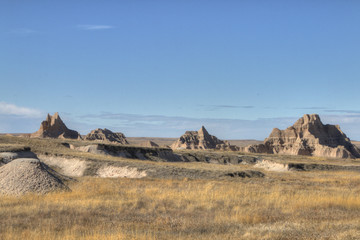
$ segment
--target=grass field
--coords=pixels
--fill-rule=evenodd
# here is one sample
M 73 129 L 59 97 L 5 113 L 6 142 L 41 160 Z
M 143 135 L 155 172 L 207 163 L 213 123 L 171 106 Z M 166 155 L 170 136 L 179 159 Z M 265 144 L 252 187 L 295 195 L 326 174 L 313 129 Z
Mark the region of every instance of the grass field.
M 274 174 L 264 179 L 255 179 L 242 182 L 197 180 L 133 179 L 80 178 L 78 182 L 70 182 L 71 193 L 54 193 L 42 196 L 28 195 L 21 197 L 0 197 L 0 239 L 181 239 L 360 239 L 360 175 L 354 172 L 303 172 L 294 174 L 290 173 Z
M 34 140 L 6 136 L 0 138 L 0 147 L 18 149 L 29 146 L 38 154 L 69 156 L 85 159 L 89 158 L 92 162 L 110 161 L 137 166 L 152 166 L 151 171 L 168 169 L 166 178 L 152 176 L 140 179 L 83 177 L 76 178 L 65 182 L 73 191 L 38 195 L 30 194 L 19 197 L 9 196 L 0 196 L 0 239 L 186 239 L 360 239 L 360 171 L 303 171 L 273 172 L 263 171 L 266 177 L 242 178 L 219 178 L 214 175 L 204 175 L 203 179 L 195 176 L 188 178 L 170 177 L 176 170 L 191 171 L 195 174 L 203 174 L 207 172 L 236 171 L 252 169 L 250 165 L 227 165 L 192 162 L 188 163 L 175 163 L 134 160 L 76 152 L 64 148 L 60 141 Z M 342 164 L 340 160 L 278 156 L 278 161 L 297 161 Z M 357 166 L 360 160 L 344 160 L 344 164 Z M 263 156 L 273 160 L 276 156 Z

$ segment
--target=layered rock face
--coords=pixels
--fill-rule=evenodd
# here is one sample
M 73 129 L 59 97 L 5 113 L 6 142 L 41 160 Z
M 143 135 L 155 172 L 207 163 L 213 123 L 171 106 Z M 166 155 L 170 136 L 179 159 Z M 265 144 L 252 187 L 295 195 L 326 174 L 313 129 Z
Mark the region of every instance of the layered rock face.
M 94 140 L 106 142 L 125 144 L 129 144 L 124 134 L 122 133 L 115 133 L 108 129 L 101 129 L 99 128 L 92 131 L 88 134 L 85 136 L 84 140 L 94 141 Z
M 81 139 L 81 138 L 80 134 L 76 131 L 68 129 L 61 119 L 58 113 L 56 112 L 52 117 L 49 113 L 47 116 L 46 120 L 41 123 L 40 129 L 36 132 L 30 135 L 31 138 L 62 138 L 77 139 Z
M 227 141 L 223 141 L 218 139 L 217 137 L 210 135 L 207 131 L 203 125 L 202 128 L 198 131 L 188 131 L 183 135 L 175 142 L 171 145 L 172 150 L 173 149 L 212 149 L 227 150 L 231 150 L 235 151 L 238 150 L 238 147 L 230 145 Z
M 301 155 L 316 156 L 340 158 L 360 158 L 360 152 L 358 148 L 353 145 L 347 137 L 340 129 L 339 125 L 324 125 L 317 114 L 312 114 L 310 115 L 306 114 L 293 125 L 285 130 L 279 130 L 278 128 L 274 128 L 271 134 L 265 140 L 263 144 L 251 145 L 245 148 L 246 152 L 262 153 L 285 154 L 294 155 Z

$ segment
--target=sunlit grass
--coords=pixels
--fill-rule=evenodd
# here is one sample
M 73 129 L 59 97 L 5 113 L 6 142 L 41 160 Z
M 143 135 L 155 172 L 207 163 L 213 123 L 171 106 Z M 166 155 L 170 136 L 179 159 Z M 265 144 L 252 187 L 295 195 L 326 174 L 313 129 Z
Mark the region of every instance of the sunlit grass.
M 312 171 L 310 172 L 265 172 L 265 178 L 234 179 L 230 180 L 216 178 L 195 180 L 185 178 L 181 180 L 167 179 L 106 179 L 86 177 L 79 178 L 77 182 L 68 182 L 72 191 L 38 195 L 30 194 L 20 197 L 0 196 L 0 239 L 360 239 L 360 172 L 342 171 Z M 74 151 L 62 145 L 62 140 L 30 139 L 6 136 L 0 136 L 0 142 L 5 148 L 29 146 L 37 154 L 85 159 L 89 161 L 121 161 L 138 166 L 151 165 L 157 167 L 180 167 L 186 169 L 196 169 L 200 171 L 234 171 L 253 168 L 248 165 L 229 165 L 198 163 L 174 163 L 133 160 Z M 295 161 L 336 164 L 353 163 L 358 164 L 359 160 L 336 160 L 311 157 L 260 155 L 260 157 L 274 159 L 281 162 Z M 67 141 L 76 144 L 88 144 L 72 140 Z M 223 152 L 220 154 L 234 154 Z
M 325 239 L 330 234 L 343 234 L 352 238 L 360 237 L 358 222 L 360 221 L 360 179 L 355 173 L 348 176 L 346 172 L 335 174 L 341 184 L 331 181 L 330 175 L 295 177 L 291 174 L 286 176 L 292 184 L 288 184 L 284 181 L 279 181 L 275 184 L 267 181 L 241 182 L 195 180 L 117 179 L 83 178 L 79 182 L 71 184 L 72 192 L 54 193 L 46 195 L 35 195 L 31 194 L 21 197 L 0 197 L 0 239 L 7 239 L 184 239 L 274 239 L 289 236 L 305 239 L 315 236 L 319 239 Z M 342 184 L 352 184 L 353 188 L 344 188 Z M 330 225 L 334 228 L 325 228 Z

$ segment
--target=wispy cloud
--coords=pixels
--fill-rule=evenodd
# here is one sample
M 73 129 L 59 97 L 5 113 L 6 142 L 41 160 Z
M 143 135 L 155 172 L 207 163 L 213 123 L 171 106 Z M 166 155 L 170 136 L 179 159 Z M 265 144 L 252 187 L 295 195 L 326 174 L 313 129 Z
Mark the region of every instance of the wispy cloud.
M 217 108 L 242 108 L 240 109 L 246 108 L 244 109 L 254 108 L 254 106 L 246 106 L 230 105 L 209 105 Z
M 24 28 L 17 28 L 19 29 L 14 29 L 10 31 L 11 34 L 24 36 L 34 34 L 39 32 L 32 29 Z
M 79 127 L 84 127 L 82 130 L 85 134 L 91 130 L 89 126 L 93 128 L 105 127 L 115 131 L 123 132 L 128 136 L 142 136 L 165 137 L 178 137 L 183 134 L 186 130 L 198 130 L 203 124 L 210 133 L 222 139 L 253 139 L 262 140 L 270 134 L 273 128 L 285 129 L 295 123 L 301 116 L 270 118 L 260 118 L 252 120 L 240 119 L 228 119 L 198 118 L 175 116 L 153 115 L 147 115 L 118 113 L 105 112 L 97 114 L 92 114 L 75 117 Z M 320 116 L 323 124 L 338 124 L 350 139 L 360 140 L 360 114 L 356 115 L 354 114 L 345 115 L 341 114 L 337 115 L 325 115 Z
M 198 106 L 203 108 L 208 111 L 214 111 L 224 109 L 250 109 L 255 108 L 255 106 L 247 105 L 198 105 Z
M 0 115 L 11 115 L 23 117 L 32 118 L 37 118 L 42 116 L 43 115 L 41 111 L 35 109 L 17 106 L 16 105 L 4 102 L 0 102 Z
M 297 107 L 293 109 L 311 110 L 324 110 L 329 109 L 327 107 L 323 107 L 319 106 L 320 107 L 315 106 L 313 107 Z
M 115 131 L 122 132 L 129 136 L 143 136 L 166 137 L 178 137 L 188 130 L 198 130 L 203 125 L 207 128 L 210 133 L 222 139 L 264 139 L 271 131 L 273 127 L 285 128 L 295 122 L 297 118 L 267 119 L 248 120 L 240 119 L 223 119 L 201 118 L 196 118 L 176 116 L 148 115 L 103 112 L 99 114 L 93 114 L 78 116 L 79 125 L 87 126 L 91 125 L 95 128 L 100 127 L 105 127 Z M 84 129 L 83 132 L 87 132 L 91 129 Z
M 108 25 L 77 25 L 77 28 L 84 30 L 102 30 L 115 28 L 114 26 Z
M 252 120 L 240 119 L 231 119 L 197 118 L 177 116 L 149 115 L 105 112 L 94 114 L 80 115 L 61 112 L 61 116 L 69 128 L 79 131 L 85 134 L 96 128 L 107 128 L 117 132 L 122 132 L 127 136 L 170 137 L 178 137 L 188 130 L 198 130 L 203 124 L 211 134 L 223 139 L 255 139 L 262 140 L 270 134 L 273 128 L 285 129 L 295 123 L 300 116 L 294 116 L 274 118 L 260 118 Z M 38 110 L 14 105 L 4 102 L 0 102 L 0 132 L 32 132 L 36 130 L 41 120 L 46 116 Z M 360 113 L 356 114 L 352 113 L 348 114 L 328 114 L 320 115 L 321 119 L 324 124 L 338 124 L 351 140 L 360 140 Z
M 360 114 L 360 110 L 325 110 L 325 112 L 336 113 L 340 113 L 355 114 Z

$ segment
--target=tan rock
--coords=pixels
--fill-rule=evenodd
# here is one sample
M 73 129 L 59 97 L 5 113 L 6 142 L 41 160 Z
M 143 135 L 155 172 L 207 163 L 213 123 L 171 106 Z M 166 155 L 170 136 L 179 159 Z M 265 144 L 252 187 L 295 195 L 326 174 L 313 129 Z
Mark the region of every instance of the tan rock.
M 122 133 L 115 133 L 108 129 L 101 129 L 99 128 L 92 131 L 88 134 L 85 136 L 84 140 L 93 141 L 98 141 L 116 143 L 124 144 L 129 144 L 124 134 Z
M 324 125 L 317 114 L 312 114 L 310 115 L 306 114 L 293 125 L 285 130 L 281 130 L 274 128 L 271 134 L 265 140 L 263 144 L 251 145 L 245 148 L 245 152 L 282 154 L 295 155 L 301 155 L 316 156 L 340 158 L 360 158 L 360 152 L 358 148 L 354 146 L 344 133 L 340 129 L 339 125 Z
M 81 138 L 80 134 L 76 131 L 68 129 L 61 119 L 57 111 L 52 117 L 49 113 L 47 116 L 46 120 L 41 123 L 40 129 L 36 132 L 30 135 L 31 138 L 62 138 L 77 139 L 81 139 Z
M 223 141 L 218 139 L 217 137 L 210 135 L 207 131 L 203 125 L 202 128 L 198 131 L 188 131 L 183 135 L 175 142 L 171 145 L 172 150 L 173 149 L 208 149 L 231 150 L 238 150 L 238 147 L 230 145 L 227 141 Z

